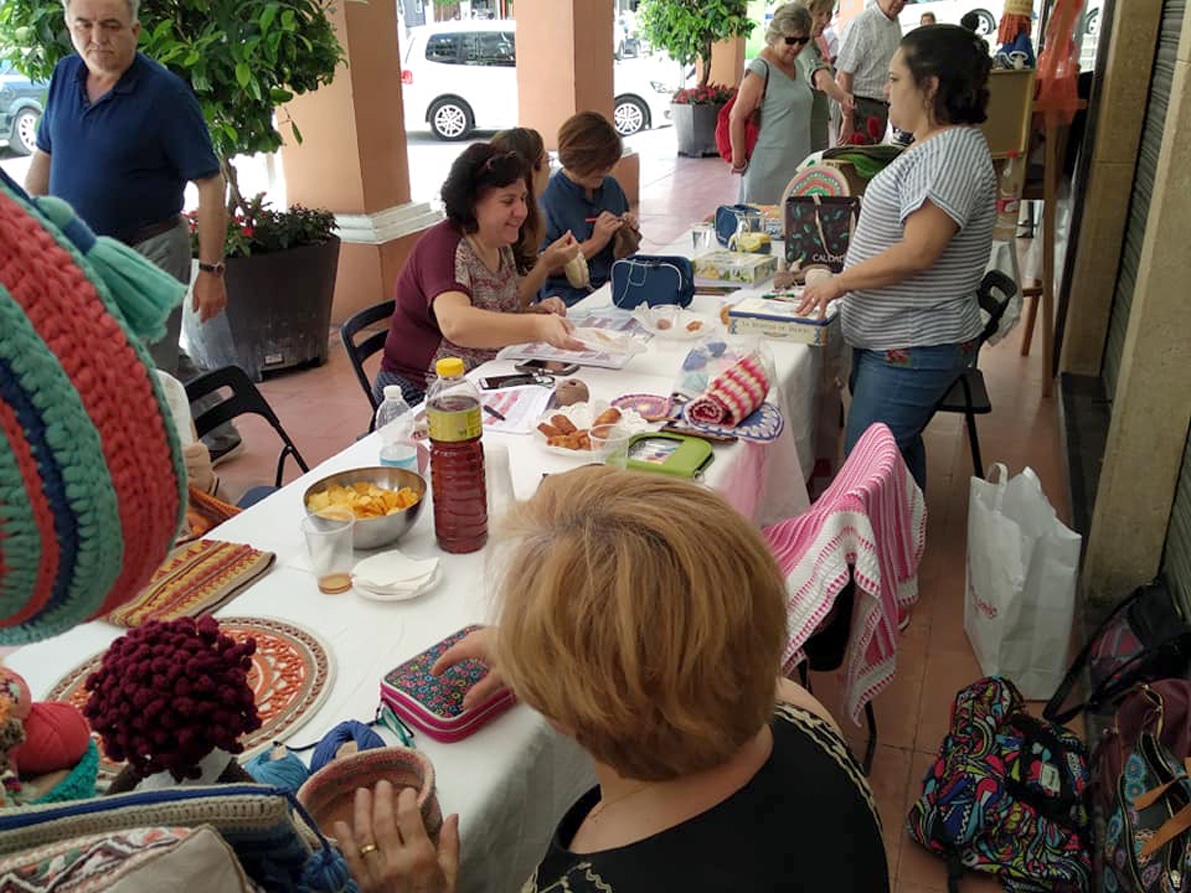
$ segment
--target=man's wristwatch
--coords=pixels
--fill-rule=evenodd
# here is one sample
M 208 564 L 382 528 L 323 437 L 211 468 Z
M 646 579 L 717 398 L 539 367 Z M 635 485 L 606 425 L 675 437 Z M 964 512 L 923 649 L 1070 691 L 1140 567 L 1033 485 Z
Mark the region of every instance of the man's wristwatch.
M 210 273 L 217 276 L 221 276 L 225 273 L 226 265 L 222 260 L 213 264 L 199 262 L 198 267 L 200 271 Z

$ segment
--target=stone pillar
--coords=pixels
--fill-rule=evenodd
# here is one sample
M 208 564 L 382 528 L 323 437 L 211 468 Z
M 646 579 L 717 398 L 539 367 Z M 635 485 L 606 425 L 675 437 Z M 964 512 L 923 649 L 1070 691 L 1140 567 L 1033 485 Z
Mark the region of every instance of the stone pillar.
M 1117 602 L 1136 586 L 1151 579 L 1159 569 L 1191 416 L 1191 318 L 1187 311 L 1187 283 L 1191 281 L 1191 255 L 1179 234 L 1191 231 L 1191 204 L 1186 198 L 1191 187 L 1191 8 L 1187 13 L 1180 43 L 1136 286 L 1082 575 L 1083 593 L 1093 602 Z
M 395 279 L 418 233 L 439 218 L 426 204 L 411 204 L 406 140 L 400 91 L 401 71 L 395 3 L 337 3 L 333 15 L 337 33 L 349 60 L 329 86 L 297 98 L 279 111 L 283 133 L 287 115 L 297 124 L 304 138 L 300 144 L 290 138 L 282 151 L 289 203 L 333 210 L 339 222 L 342 246 L 332 319 L 338 323 L 360 309 L 390 297 Z
M 1123 3 L 1117 5 L 1111 32 L 1108 60 L 1100 96 L 1095 129 L 1095 145 L 1088 177 L 1081 231 L 1070 290 L 1071 302 L 1061 354 L 1061 368 L 1064 372 L 1096 376 L 1100 371 L 1128 217 L 1131 192 L 1147 104 L 1147 97 L 1163 5 L 1162 0 L 1131 0 L 1125 15 Z
M 738 37 L 713 44 L 712 51 L 710 82 L 730 86 L 738 86 L 743 78 L 744 68 L 746 60 L 746 43 L 744 37 Z
M 579 111 L 594 110 L 612 119 L 613 105 L 613 4 L 601 0 L 516 0 L 517 40 L 517 76 L 520 124 L 539 130 L 549 149 L 557 149 L 557 129 L 569 117 Z

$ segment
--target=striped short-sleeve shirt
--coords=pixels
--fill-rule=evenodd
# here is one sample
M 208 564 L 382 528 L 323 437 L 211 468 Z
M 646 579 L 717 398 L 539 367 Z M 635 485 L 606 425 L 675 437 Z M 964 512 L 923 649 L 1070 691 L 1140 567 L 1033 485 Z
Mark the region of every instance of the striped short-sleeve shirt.
M 903 240 L 905 220 L 929 201 L 953 219 L 959 229 L 933 266 L 894 285 L 848 293 L 842 302 L 841 322 L 845 338 L 852 346 L 878 350 L 956 344 L 977 337 L 982 328 L 976 290 L 988 265 L 995 216 L 996 180 L 987 142 L 976 127 L 958 126 L 946 130 L 905 151 L 870 182 L 864 193 L 860 217 L 846 257 L 845 270 L 875 257 Z
M 901 24 L 896 18 L 890 19 L 876 5 L 867 8 L 850 22 L 844 32 L 836 62 L 836 69 L 853 76 L 852 92 L 855 96 L 875 100 L 883 100 L 885 83 L 888 77 L 889 66 L 902 38 Z

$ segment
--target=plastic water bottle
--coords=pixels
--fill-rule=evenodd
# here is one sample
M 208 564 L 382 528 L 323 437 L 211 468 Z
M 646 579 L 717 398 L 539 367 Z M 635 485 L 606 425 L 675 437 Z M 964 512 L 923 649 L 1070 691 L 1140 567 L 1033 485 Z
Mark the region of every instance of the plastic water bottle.
M 394 385 L 384 387 L 384 399 L 376 414 L 375 426 L 382 439 L 379 461 L 381 465 L 398 467 L 417 472 L 417 447 L 414 438 L 414 414 L 404 399 L 401 387 Z
M 994 232 L 994 240 L 1012 242 L 1016 233 L 1020 208 L 1020 198 L 1025 172 L 1025 165 L 1018 152 L 1010 152 L 1008 156 L 1002 163 L 998 177 L 996 206 L 997 216 Z
M 487 503 L 484 454 L 482 439 L 482 411 L 479 391 L 464 376 L 465 367 L 461 359 L 447 356 L 436 363 L 437 378 L 427 392 L 426 410 L 431 446 L 431 478 L 436 535 L 440 548 L 449 553 L 468 553 L 481 549 L 487 541 Z

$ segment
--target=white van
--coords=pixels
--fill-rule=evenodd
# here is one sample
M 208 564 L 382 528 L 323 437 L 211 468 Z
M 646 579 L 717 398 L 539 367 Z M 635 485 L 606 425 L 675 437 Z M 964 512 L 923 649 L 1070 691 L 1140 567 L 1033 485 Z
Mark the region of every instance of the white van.
M 514 20 L 474 20 L 413 27 L 403 45 L 402 88 L 406 125 L 426 122 L 437 137 L 444 140 L 463 140 L 474 130 L 498 130 L 518 125 L 515 37 Z M 676 87 L 655 60 L 633 59 L 614 63 L 614 126 L 623 137 L 670 120 L 669 100 Z

